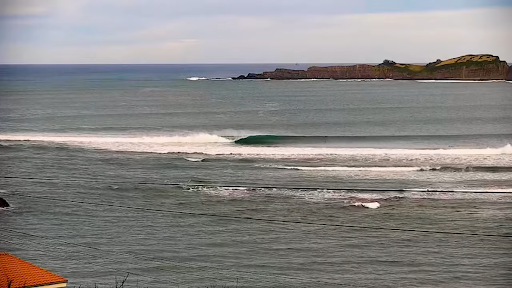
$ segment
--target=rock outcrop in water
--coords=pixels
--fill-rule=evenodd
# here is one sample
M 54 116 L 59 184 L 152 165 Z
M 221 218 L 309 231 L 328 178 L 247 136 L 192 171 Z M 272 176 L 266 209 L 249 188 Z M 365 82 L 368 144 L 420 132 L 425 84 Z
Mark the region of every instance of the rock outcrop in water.
M 5 208 L 10 207 L 9 203 L 4 199 L 0 197 L 0 208 Z
M 314 66 L 310 67 L 306 70 L 278 69 L 271 71 L 260 73 L 250 73 L 246 76 L 242 75 L 232 78 L 236 80 L 254 79 L 292 80 L 309 79 L 383 79 L 406 80 L 503 80 L 510 79 L 512 75 L 511 69 L 505 61 L 502 61 L 496 56 L 485 54 L 481 55 L 467 55 L 442 61 L 440 60 L 425 65 L 403 64 L 397 63 L 386 59 L 382 64 L 376 65 L 361 64 L 349 66 L 334 66 L 324 67 Z

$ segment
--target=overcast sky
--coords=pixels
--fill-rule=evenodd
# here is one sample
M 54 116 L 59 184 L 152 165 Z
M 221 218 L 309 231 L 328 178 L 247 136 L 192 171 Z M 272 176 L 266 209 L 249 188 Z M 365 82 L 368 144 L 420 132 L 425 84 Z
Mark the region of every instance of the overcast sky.
M 512 0 L 365 0 L 159 0 L 0 0 L 0 63 L 298 63 L 377 63 L 387 59 L 403 62 L 423 63 L 467 54 L 486 53 L 497 55 L 512 63 Z

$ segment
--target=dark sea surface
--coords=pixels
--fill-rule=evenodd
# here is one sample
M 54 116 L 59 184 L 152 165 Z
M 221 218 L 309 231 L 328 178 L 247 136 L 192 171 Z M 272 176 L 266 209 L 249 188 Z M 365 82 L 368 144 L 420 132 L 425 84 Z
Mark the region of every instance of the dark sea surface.
M 380 80 L 236 81 L 226 78 L 281 67 L 301 70 L 310 65 L 245 64 L 241 65 L 34 65 L 0 66 L 0 193 L 13 207 L 0 210 L 0 249 L 68 278 L 70 287 L 91 286 L 109 287 L 128 273 L 127 287 L 374 287 L 510 287 L 512 279 L 512 84 L 507 82 L 432 82 Z

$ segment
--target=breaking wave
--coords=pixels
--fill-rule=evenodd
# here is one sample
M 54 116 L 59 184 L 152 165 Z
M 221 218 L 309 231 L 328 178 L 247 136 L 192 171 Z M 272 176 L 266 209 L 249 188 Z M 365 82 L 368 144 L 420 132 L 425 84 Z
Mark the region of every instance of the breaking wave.
M 328 79 L 330 78 L 324 79 L 320 79 L 312 78 L 310 79 L 295 79 L 283 80 L 278 80 L 280 81 L 284 81 L 299 82 L 303 82 L 320 81 L 330 81 L 334 79 Z
M 404 172 L 419 171 L 423 168 L 417 167 L 315 167 L 293 166 L 270 166 L 272 167 L 280 169 L 298 170 L 307 171 L 364 171 L 385 172 Z
M 188 77 L 187 80 L 192 81 L 206 80 L 217 81 L 223 81 L 232 80 L 232 78 L 214 78 L 198 77 Z
M 296 145 L 316 145 L 325 146 L 325 144 L 330 145 L 342 145 L 356 143 L 364 143 L 369 144 L 374 143 L 378 144 L 387 142 L 392 143 L 396 143 L 397 141 L 410 142 L 421 142 L 425 143 L 438 141 L 441 139 L 445 141 L 449 141 L 454 143 L 462 141 L 468 141 L 470 142 L 476 139 L 484 139 L 490 137 L 499 137 L 505 139 L 512 139 L 512 134 L 476 134 L 474 135 L 408 135 L 386 136 L 299 136 L 277 135 L 252 135 L 242 138 L 237 139 L 234 143 L 241 145 Z
M 440 200 L 470 200 L 485 201 L 512 202 L 512 189 L 493 189 L 471 190 L 438 191 L 429 189 L 387 190 L 376 191 L 336 190 L 306 188 L 302 189 L 281 187 L 255 188 L 251 187 L 205 186 L 200 185 L 198 186 L 189 186 L 188 189 L 195 191 L 199 191 L 213 196 L 229 198 L 243 198 L 263 196 L 286 197 L 298 198 L 310 201 L 334 201 L 343 203 L 347 206 L 357 206 L 363 203 L 372 203 L 377 202 L 384 206 L 389 205 L 395 202 L 405 200 L 425 199 Z
M 228 139 L 217 135 L 215 135 L 204 133 L 199 133 L 195 134 L 186 135 L 166 136 L 109 136 L 87 135 L 67 135 L 63 134 L 59 135 L 35 135 L 31 134 L 19 135 L 14 134 L 12 135 L 0 135 L 0 140 L 15 141 L 32 141 L 45 142 L 68 143 L 83 143 L 84 145 L 98 143 L 151 143 L 155 144 L 170 143 L 227 143 L 232 141 Z
M 276 81 L 295 82 L 302 82 L 323 81 L 330 81 L 351 82 L 364 82 L 385 81 L 394 81 L 394 79 L 343 79 L 321 78 L 309 78 L 307 79 L 296 79 L 278 80 Z M 195 77 L 190 77 L 186 78 L 186 80 L 193 81 L 206 80 L 217 81 L 234 80 L 231 78 L 213 78 L 201 77 L 193 76 Z M 243 79 L 246 80 L 273 80 L 271 79 Z
M 236 141 L 231 137 L 205 133 L 194 133 L 196 134 L 164 136 L 160 135 L 154 136 L 137 136 L 131 135 L 117 136 L 102 135 L 36 134 L 0 134 L 1 145 L 10 145 L 8 141 L 22 142 L 26 144 L 34 143 L 46 145 L 52 145 L 56 144 L 117 151 L 145 152 L 154 153 L 191 153 L 211 155 L 238 155 L 259 157 L 263 156 L 292 157 L 303 155 L 379 155 L 387 156 L 392 155 L 438 155 L 442 156 L 451 155 L 491 155 L 512 154 L 512 146 L 508 144 L 499 148 L 464 148 L 442 149 L 414 149 L 392 148 L 351 148 L 341 147 L 337 148 L 323 147 L 312 147 L 276 146 L 239 145 L 242 140 L 253 142 L 249 136 Z M 272 137 L 264 138 L 266 142 L 272 141 Z
M 188 157 L 184 157 L 185 160 L 192 162 L 202 162 L 206 159 L 204 158 L 200 158 Z
M 187 80 L 194 81 L 202 80 L 206 80 L 209 78 L 201 77 L 190 77 L 186 78 Z
M 334 166 L 320 167 L 294 166 L 285 166 L 276 165 L 272 166 L 266 166 L 268 167 L 280 169 L 298 170 L 307 171 L 361 171 L 384 172 L 425 172 L 429 171 L 434 172 L 476 172 L 499 173 L 508 173 L 512 172 L 512 167 L 504 166 L 477 166 L 455 167 L 445 166 L 447 167 L 343 167 Z
M 393 79 L 340 79 L 336 81 L 345 82 L 364 82 L 381 81 L 396 81 Z
M 505 80 L 483 80 L 479 81 L 473 80 L 416 80 L 417 82 L 424 83 L 488 83 L 501 82 L 505 82 Z

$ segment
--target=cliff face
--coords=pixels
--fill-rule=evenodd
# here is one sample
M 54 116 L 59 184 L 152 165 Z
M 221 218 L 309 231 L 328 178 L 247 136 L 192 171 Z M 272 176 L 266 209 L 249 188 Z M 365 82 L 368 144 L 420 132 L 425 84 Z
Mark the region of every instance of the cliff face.
M 377 65 L 369 65 L 363 64 L 350 66 L 310 67 L 306 70 L 275 69 L 275 71 L 265 72 L 259 74 L 251 73 L 246 76 L 242 75 L 233 79 L 266 79 L 283 80 L 306 79 L 384 79 L 407 80 L 505 80 L 512 77 L 509 67 L 506 62 L 500 61 L 498 57 L 490 55 L 467 55 L 443 61 L 437 61 L 423 66 L 419 65 L 399 64 L 390 61 Z

